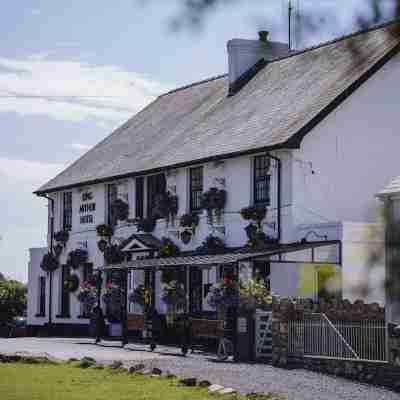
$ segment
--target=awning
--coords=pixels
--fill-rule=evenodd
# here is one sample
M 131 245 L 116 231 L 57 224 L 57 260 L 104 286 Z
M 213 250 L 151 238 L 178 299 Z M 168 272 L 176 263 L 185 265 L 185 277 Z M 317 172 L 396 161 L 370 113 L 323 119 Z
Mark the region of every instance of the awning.
M 227 265 L 235 263 L 260 259 L 267 259 L 271 262 L 284 263 L 325 263 L 341 265 L 341 241 L 323 241 L 321 242 L 299 242 L 288 244 L 279 245 L 263 250 L 253 250 L 245 249 L 233 251 L 229 253 L 210 255 L 197 255 L 162 258 L 136 259 L 122 264 L 105 266 L 99 269 L 106 270 L 137 269 L 137 270 L 152 269 L 163 269 L 171 267 L 197 266 L 204 267 L 209 267 L 215 265 Z M 323 248 L 332 249 L 335 254 L 329 260 L 324 252 L 320 255 L 316 254 L 316 249 Z M 282 259 L 282 255 L 290 253 L 298 253 L 294 260 Z

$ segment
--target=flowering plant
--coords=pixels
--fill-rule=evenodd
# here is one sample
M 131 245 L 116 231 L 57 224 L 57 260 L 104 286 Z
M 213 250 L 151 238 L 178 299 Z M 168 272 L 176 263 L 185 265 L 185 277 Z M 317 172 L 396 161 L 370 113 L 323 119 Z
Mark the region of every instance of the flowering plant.
M 238 283 L 229 277 L 225 277 L 223 280 L 216 283 L 212 286 L 209 293 L 207 297 L 207 302 L 213 309 L 224 308 L 235 306 L 237 306 L 239 302 L 239 287 Z
M 186 303 L 186 292 L 183 284 L 179 283 L 176 279 L 168 283 L 164 283 L 162 286 L 162 293 L 161 297 L 164 303 L 170 306 L 177 307 L 184 307 Z
M 240 286 L 240 304 L 248 308 L 256 308 L 258 307 L 263 308 L 272 305 L 272 295 L 265 284 L 262 280 L 250 279 Z
M 162 245 L 158 255 L 161 257 L 170 257 L 179 255 L 180 251 L 179 247 L 171 240 L 168 238 L 163 237 L 162 241 Z
M 226 202 L 227 194 L 225 190 L 216 188 L 217 187 L 211 187 L 208 191 L 203 193 L 201 199 L 201 207 L 207 211 L 209 225 L 213 225 L 214 223 L 213 213 L 215 210 L 215 214 L 217 217 L 218 222 L 220 222 L 222 215 L 222 213 L 225 207 Z
M 97 289 L 95 285 L 91 282 L 90 281 L 86 281 L 81 284 L 78 291 L 77 296 L 78 301 L 82 303 L 85 307 L 92 309 L 96 303 L 97 297 Z
M 118 285 L 117 285 L 113 283 L 107 283 L 102 297 L 103 302 L 107 305 L 115 304 L 119 304 L 121 300 L 121 291 Z
M 73 274 L 66 278 L 63 283 L 64 289 L 70 292 L 74 292 L 78 289 L 79 285 L 79 280 L 78 276 Z
M 143 285 L 138 285 L 135 289 L 129 296 L 129 301 L 140 305 L 143 307 L 147 307 L 151 302 L 151 290 Z
M 81 249 L 77 249 L 72 251 L 68 254 L 68 257 L 67 264 L 73 268 L 73 269 L 77 269 L 81 266 L 86 263 L 88 258 L 88 254 L 87 250 Z

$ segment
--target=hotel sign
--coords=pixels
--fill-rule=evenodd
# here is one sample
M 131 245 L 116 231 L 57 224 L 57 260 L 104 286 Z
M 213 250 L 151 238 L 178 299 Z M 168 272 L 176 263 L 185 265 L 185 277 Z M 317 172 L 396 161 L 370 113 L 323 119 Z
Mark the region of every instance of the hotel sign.
M 95 222 L 93 213 L 96 211 L 96 204 L 93 200 L 93 193 L 91 192 L 84 192 L 83 194 L 82 192 L 81 200 L 82 204 L 81 204 L 79 209 L 80 217 L 80 224 L 92 224 Z

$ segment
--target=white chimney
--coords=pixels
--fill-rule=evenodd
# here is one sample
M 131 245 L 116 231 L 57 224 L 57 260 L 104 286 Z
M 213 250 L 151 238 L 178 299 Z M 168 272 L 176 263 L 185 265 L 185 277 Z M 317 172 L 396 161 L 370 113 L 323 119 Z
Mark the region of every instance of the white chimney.
M 267 62 L 290 54 L 290 50 L 288 44 L 284 43 L 268 41 L 268 31 L 260 31 L 259 34 L 260 40 L 234 39 L 230 40 L 227 45 L 228 52 L 229 72 L 229 80 L 231 85 L 240 77 L 263 58 Z

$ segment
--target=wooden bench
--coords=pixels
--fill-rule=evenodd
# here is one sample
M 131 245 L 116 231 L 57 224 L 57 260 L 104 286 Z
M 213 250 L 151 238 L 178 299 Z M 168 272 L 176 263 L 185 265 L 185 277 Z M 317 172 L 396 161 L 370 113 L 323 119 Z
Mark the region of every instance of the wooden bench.
M 224 336 L 224 320 L 218 320 L 202 319 L 190 318 L 191 340 L 191 349 L 193 353 L 194 347 L 201 346 L 198 342 L 203 341 L 213 340 L 218 341 Z
M 128 314 L 127 319 L 127 327 L 128 331 L 143 331 L 145 326 L 145 316 L 142 314 Z

